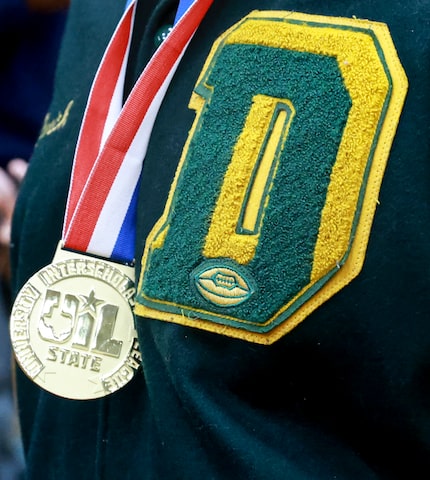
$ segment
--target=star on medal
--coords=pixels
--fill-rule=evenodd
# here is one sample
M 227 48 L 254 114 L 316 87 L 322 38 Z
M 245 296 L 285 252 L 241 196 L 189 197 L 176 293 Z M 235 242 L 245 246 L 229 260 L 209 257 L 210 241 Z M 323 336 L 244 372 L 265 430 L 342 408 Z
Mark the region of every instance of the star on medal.
M 83 295 L 79 295 L 79 297 L 84 304 L 81 309 L 81 313 L 90 312 L 90 313 L 94 313 L 95 316 L 97 312 L 97 306 L 103 303 L 103 300 L 98 300 L 100 299 L 95 298 L 95 293 L 93 289 L 88 296 Z

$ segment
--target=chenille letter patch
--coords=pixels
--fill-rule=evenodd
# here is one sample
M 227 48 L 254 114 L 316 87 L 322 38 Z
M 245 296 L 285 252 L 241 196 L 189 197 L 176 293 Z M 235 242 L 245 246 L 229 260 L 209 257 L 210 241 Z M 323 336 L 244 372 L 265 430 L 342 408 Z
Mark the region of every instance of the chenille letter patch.
M 138 288 L 136 311 L 138 315 L 181 324 L 259 343 L 272 343 L 304 320 L 309 314 L 352 280 L 362 267 L 383 174 L 407 90 L 407 81 L 386 25 L 366 20 L 315 16 L 289 12 L 257 11 L 242 19 L 215 42 L 195 87 L 190 103 L 196 117 L 184 149 L 164 213 L 148 238 L 142 262 L 142 272 Z

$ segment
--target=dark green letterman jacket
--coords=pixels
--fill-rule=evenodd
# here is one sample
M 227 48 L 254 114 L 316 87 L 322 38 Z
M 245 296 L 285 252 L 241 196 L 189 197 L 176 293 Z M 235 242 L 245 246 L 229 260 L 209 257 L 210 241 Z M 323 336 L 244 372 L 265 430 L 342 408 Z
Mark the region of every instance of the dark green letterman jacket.
M 430 231 L 429 76 L 430 3 L 425 1 L 345 0 L 319 2 L 315 0 L 215 0 L 186 51 L 164 99 L 153 130 L 142 173 L 138 209 L 136 247 L 137 294 L 135 318 L 142 356 L 142 371 L 122 389 L 102 399 L 84 401 L 63 399 L 38 388 L 17 368 L 17 392 L 28 479 L 266 480 L 421 479 L 430 478 Z M 124 7 L 122 0 L 73 0 L 58 68 L 54 96 L 17 203 L 12 239 L 13 285 L 15 295 L 28 278 L 51 261 L 61 233 L 74 150 L 92 79 Z M 152 54 L 157 36 L 172 22 L 178 2 L 168 0 L 140 1 L 127 72 L 125 96 Z

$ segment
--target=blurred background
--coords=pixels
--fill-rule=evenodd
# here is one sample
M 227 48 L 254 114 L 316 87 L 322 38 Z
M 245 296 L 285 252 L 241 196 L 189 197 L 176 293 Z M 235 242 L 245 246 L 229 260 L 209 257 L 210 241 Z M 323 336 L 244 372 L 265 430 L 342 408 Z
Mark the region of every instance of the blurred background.
M 21 442 L 12 386 L 11 355 L 8 327 L 11 304 L 9 258 L 10 224 L 17 193 L 40 130 L 51 99 L 56 64 L 67 14 L 68 0 L 0 0 L 0 136 L 0 480 L 16 480 L 23 477 L 24 467 Z

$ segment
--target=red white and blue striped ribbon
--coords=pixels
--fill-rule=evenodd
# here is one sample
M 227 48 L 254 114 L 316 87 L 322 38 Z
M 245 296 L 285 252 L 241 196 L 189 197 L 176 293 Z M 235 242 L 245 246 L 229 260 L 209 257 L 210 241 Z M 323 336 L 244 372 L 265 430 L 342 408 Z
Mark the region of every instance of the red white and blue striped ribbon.
M 92 85 L 77 144 L 63 229 L 63 243 L 65 248 L 90 254 L 126 263 L 132 263 L 134 256 L 136 205 L 139 180 L 144 159 L 155 119 L 170 82 L 191 38 L 214 0 L 181 0 L 175 25 L 163 43 L 159 46 L 137 81 L 126 101 L 122 105 L 124 81 L 137 1 L 133 0 L 127 7 L 106 50 Z

